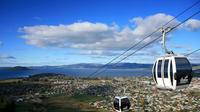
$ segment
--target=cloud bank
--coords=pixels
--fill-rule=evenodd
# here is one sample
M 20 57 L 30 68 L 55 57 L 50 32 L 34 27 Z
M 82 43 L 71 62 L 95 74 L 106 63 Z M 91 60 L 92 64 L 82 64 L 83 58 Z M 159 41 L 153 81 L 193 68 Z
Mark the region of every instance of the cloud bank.
M 200 20 L 195 19 L 191 19 L 189 20 L 183 25 L 185 25 L 185 29 L 186 28 L 189 30 L 199 30 L 200 28 Z
M 159 13 L 154 15 L 143 18 L 142 17 L 138 17 L 131 19 L 131 24 L 134 24 L 134 28 L 130 27 L 126 27 L 122 28 L 115 24 L 114 25 L 110 25 L 103 23 L 94 23 L 86 21 L 84 22 L 76 22 L 72 24 L 68 24 L 66 25 L 62 24 L 58 25 L 44 25 L 28 26 L 24 26 L 18 30 L 23 33 L 20 37 L 26 40 L 26 43 L 32 45 L 40 47 L 53 47 L 70 48 L 77 49 L 85 51 L 85 54 L 96 54 L 100 55 L 111 54 L 111 53 L 107 51 L 118 51 L 123 50 L 128 48 L 133 44 L 138 42 L 155 30 L 172 19 L 173 16 L 162 13 Z M 195 19 L 191 19 L 182 25 L 181 29 L 196 30 L 200 29 L 200 21 Z M 161 34 L 159 31 L 152 36 L 145 40 L 141 45 L 151 41 L 154 38 Z M 165 27 L 171 27 L 181 22 L 177 20 L 176 19 Z

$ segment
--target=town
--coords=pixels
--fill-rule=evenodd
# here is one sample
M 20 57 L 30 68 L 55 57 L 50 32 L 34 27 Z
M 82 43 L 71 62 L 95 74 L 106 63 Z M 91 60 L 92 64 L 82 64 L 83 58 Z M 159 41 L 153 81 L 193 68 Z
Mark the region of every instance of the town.
M 128 96 L 131 102 L 131 106 L 130 111 L 133 112 L 153 112 L 158 111 L 167 112 L 171 111 L 182 112 L 190 111 L 194 112 L 198 112 L 200 109 L 200 78 L 193 78 L 192 82 L 189 87 L 179 90 L 174 91 L 168 90 L 161 90 L 156 88 L 153 79 L 150 77 L 145 76 L 135 77 L 125 77 L 103 78 L 74 78 L 65 76 L 61 74 L 52 75 L 46 74 L 41 74 L 26 78 L 12 79 L 5 80 L 1 80 L 0 83 L 1 109 L 3 109 L 2 103 L 5 98 L 13 99 L 14 104 L 15 111 L 19 111 L 21 112 L 30 110 L 39 112 L 47 112 L 53 108 L 52 112 L 53 111 L 58 111 L 62 112 L 62 108 L 65 112 L 66 110 L 73 111 L 83 111 L 110 112 L 114 112 L 113 103 L 113 98 L 116 96 Z

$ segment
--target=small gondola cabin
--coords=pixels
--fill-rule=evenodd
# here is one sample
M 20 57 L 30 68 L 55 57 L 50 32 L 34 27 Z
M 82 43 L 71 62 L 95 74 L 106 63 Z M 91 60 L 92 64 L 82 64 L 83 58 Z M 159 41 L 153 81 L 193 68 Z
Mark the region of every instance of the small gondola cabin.
M 123 96 L 123 97 L 116 96 L 114 99 L 114 103 L 113 101 L 114 107 L 117 111 L 117 112 L 128 111 L 131 105 L 129 100 L 127 96 Z
M 152 72 L 154 81 L 155 81 L 157 87 L 163 89 L 170 89 L 175 90 L 175 89 L 187 87 L 191 82 L 192 78 L 192 67 L 190 63 L 186 57 L 185 56 L 172 54 L 168 54 L 168 55 L 163 56 L 157 59 L 153 66 Z

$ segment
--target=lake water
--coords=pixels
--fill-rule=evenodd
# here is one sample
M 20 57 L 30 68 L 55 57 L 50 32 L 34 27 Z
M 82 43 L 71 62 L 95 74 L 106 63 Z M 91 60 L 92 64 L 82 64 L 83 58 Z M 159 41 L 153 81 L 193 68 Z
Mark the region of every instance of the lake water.
M 31 75 L 42 73 L 56 73 L 65 74 L 66 76 L 81 77 L 85 77 L 89 76 L 89 75 L 97 70 L 98 69 L 81 68 L 33 68 L 35 69 L 27 70 L 20 70 L 16 71 L 8 70 L 0 70 L 0 79 L 16 78 L 23 77 L 27 77 Z M 107 70 L 97 75 L 93 75 L 92 77 L 120 77 L 137 76 L 150 76 L 151 74 L 151 69 L 107 69 Z

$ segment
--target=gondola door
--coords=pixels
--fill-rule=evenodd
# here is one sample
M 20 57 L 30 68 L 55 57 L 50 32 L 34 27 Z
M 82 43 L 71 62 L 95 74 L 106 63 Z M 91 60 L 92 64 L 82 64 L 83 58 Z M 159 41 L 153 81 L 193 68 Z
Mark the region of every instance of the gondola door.
M 170 74 L 170 59 L 164 59 L 163 62 L 163 72 L 162 76 L 163 74 L 163 79 L 165 88 L 171 88 Z
M 173 60 L 171 58 L 169 65 L 169 75 L 171 84 L 171 88 L 174 89 L 175 89 L 174 86 L 175 88 L 174 83 L 174 74 L 173 70 L 174 72 L 173 67 Z
M 162 58 L 157 60 L 156 69 L 157 67 L 156 71 L 157 75 L 156 73 L 157 77 L 157 87 L 160 88 L 164 88 L 164 83 L 162 75 L 162 67 L 163 63 L 162 65 L 163 60 L 162 62 L 163 59 Z

